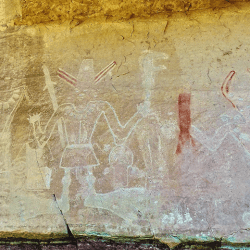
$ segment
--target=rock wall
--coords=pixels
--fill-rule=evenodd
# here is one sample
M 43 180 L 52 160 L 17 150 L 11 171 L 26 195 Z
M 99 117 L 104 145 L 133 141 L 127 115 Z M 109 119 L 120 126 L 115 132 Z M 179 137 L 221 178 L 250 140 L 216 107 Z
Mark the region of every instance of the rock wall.
M 221 238 L 233 242 L 249 242 L 248 229 L 250 225 L 250 164 L 249 92 L 250 88 L 249 57 L 249 34 L 250 6 L 249 2 L 211 1 L 172 1 L 110 2 L 58 1 L 17 1 L 11 5 L 8 1 L 0 3 L 1 16 L 0 37 L 1 56 L 0 85 L 0 134 L 0 172 L 1 186 L 0 193 L 1 218 L 0 231 L 5 232 L 60 233 L 64 232 L 90 235 L 94 233 L 109 236 L 142 236 L 152 235 L 164 242 L 176 244 L 186 239 L 207 240 Z

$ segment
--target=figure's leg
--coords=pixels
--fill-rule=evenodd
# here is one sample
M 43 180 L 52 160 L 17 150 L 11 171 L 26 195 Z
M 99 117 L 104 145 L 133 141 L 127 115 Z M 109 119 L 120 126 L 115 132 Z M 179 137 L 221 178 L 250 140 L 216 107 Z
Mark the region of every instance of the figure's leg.
M 68 212 L 70 208 L 69 201 L 69 189 L 71 182 L 71 173 L 70 168 L 64 168 L 64 178 L 63 176 L 62 181 L 63 187 L 61 197 L 58 202 L 59 206 L 63 213 L 64 213 Z
M 95 183 L 96 179 L 93 174 L 93 170 L 91 166 L 90 166 L 87 168 L 88 172 L 87 179 L 88 187 L 88 191 L 89 195 L 95 194 Z

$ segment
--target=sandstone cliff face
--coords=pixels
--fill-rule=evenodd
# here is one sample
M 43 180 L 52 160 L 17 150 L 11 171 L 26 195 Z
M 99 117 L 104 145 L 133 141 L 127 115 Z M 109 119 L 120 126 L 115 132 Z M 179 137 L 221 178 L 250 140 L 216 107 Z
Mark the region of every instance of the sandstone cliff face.
M 51 1 L 45 0 L 37 2 L 35 1 L 28 1 L 20 0 L 21 11 L 20 9 L 21 16 L 15 20 L 16 24 L 25 24 L 29 25 L 54 21 L 61 23 L 67 20 L 75 21 L 73 23 L 80 23 L 92 17 L 103 17 L 114 20 L 121 20 L 125 21 L 135 17 L 144 18 L 148 18 L 160 14 L 170 16 L 176 12 L 186 12 L 195 10 L 199 10 L 211 8 L 222 8 L 234 6 L 239 2 L 248 2 L 246 1 L 225 1 L 211 0 L 207 1 L 201 0 L 193 0 L 189 1 L 185 0 L 181 1 L 169 0 L 165 1 L 161 0 L 156 0 L 128 1 L 127 0 L 123 1 L 91 1 L 77 0 L 73 1 L 67 0 L 53 0 Z
M 250 211 L 249 189 L 250 183 L 249 156 L 250 152 L 249 103 L 250 78 L 249 67 L 249 22 L 250 4 L 246 2 L 214 1 L 131 1 L 54 1 L 15 1 L 12 5 L 6 1 L 1 3 L 1 25 L 0 116 L 0 175 L 1 183 L 0 194 L 1 231 L 23 231 L 39 233 L 66 232 L 67 228 L 73 233 L 137 236 L 153 235 L 166 242 L 175 244 L 184 239 L 200 239 L 207 240 L 223 237 L 230 241 L 241 242 L 249 239 Z

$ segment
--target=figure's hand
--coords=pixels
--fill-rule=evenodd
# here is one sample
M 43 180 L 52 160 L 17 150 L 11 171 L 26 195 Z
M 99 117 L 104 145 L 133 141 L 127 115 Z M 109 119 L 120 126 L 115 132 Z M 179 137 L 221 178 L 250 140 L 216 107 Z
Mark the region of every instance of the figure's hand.
M 238 130 L 238 127 L 243 124 L 246 124 L 246 120 L 245 120 L 244 116 L 240 115 L 235 115 L 232 120 L 228 123 L 229 127 L 230 130 L 236 132 L 234 131 Z
M 226 128 L 228 133 L 233 133 L 236 134 L 234 133 L 238 134 L 240 132 L 238 127 L 237 124 L 233 123 L 229 123 L 227 127 L 228 128 Z
M 142 103 L 140 103 L 137 107 L 137 112 L 143 116 L 144 117 L 146 117 L 150 112 L 150 103 L 146 101 Z
M 233 121 L 234 124 L 245 124 L 246 122 L 246 120 L 244 116 L 240 114 L 239 115 L 235 115 Z
M 34 114 L 36 115 L 31 115 L 28 119 L 31 124 L 34 124 L 36 122 L 40 122 L 40 114 Z

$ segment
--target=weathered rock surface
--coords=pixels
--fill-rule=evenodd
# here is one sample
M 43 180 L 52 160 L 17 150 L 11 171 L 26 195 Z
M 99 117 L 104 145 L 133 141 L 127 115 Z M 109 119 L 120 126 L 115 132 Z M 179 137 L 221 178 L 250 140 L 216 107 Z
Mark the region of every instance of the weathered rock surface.
M 0 180 L 0 230 L 4 232 L 62 233 L 90 235 L 94 233 L 109 236 L 153 236 L 172 247 L 184 241 L 196 240 L 209 242 L 215 240 L 244 243 L 249 241 L 250 213 L 250 148 L 249 95 L 250 87 L 249 58 L 249 32 L 250 4 L 246 2 L 214 1 L 173 1 L 122 2 L 44 1 L 18 1 L 12 5 L 2 2 L 0 42 L 1 51 L 0 90 Z

